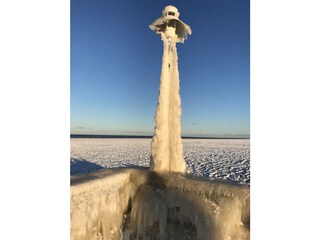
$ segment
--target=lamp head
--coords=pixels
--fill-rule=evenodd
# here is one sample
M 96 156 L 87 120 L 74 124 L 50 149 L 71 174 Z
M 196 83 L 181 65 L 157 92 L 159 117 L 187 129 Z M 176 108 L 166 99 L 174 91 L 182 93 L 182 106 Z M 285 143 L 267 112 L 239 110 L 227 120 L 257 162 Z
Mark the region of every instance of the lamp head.
M 171 32 L 173 27 L 175 32 L 177 36 L 178 42 L 183 42 L 187 39 L 187 35 L 192 33 L 191 28 L 186 24 L 179 19 L 180 14 L 177 8 L 173 6 L 169 5 L 164 8 L 162 12 L 162 17 L 161 17 L 156 20 L 150 25 L 149 24 L 150 29 L 154 31 L 155 33 L 159 35 L 160 36 L 161 32 L 165 33 L 169 27 Z

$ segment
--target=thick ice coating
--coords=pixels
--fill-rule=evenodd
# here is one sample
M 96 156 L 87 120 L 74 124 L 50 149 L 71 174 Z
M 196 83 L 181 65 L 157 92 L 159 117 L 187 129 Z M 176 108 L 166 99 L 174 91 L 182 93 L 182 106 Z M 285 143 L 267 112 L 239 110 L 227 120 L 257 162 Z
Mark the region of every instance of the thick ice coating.
M 167 25 L 171 25 L 175 26 L 177 37 L 177 42 L 184 42 L 187 38 L 187 34 L 191 35 L 192 31 L 190 27 L 182 21 L 179 18 L 180 13 L 179 13 L 177 8 L 173 6 L 169 5 L 170 6 L 165 7 L 163 11 L 162 10 L 163 16 L 154 21 L 149 27 L 155 32 L 160 35 L 162 33 L 160 32 L 165 32 Z
M 124 168 L 116 170 L 106 170 L 76 177 L 71 180 L 70 201 L 71 240 L 88 239 L 111 240 L 140 240 L 155 239 L 164 240 L 168 239 L 181 240 L 191 239 L 204 240 L 250 240 L 250 189 L 246 186 L 236 185 L 219 181 L 211 181 L 173 173 L 153 173 L 147 170 L 141 170 Z
M 181 139 L 181 125 L 180 121 L 181 113 L 181 101 L 179 91 L 180 90 L 179 81 L 178 60 L 176 44 L 178 42 L 183 42 L 187 35 L 191 33 L 190 27 L 178 19 L 179 13 L 176 7 L 168 6 L 163 11 L 163 16 L 155 21 L 150 27 L 153 30 L 158 34 L 160 33 L 164 48 L 163 53 L 162 65 L 159 94 L 155 117 L 155 130 L 151 146 L 151 151 L 150 170 L 158 172 L 186 172 L 186 164 L 183 158 L 183 151 Z

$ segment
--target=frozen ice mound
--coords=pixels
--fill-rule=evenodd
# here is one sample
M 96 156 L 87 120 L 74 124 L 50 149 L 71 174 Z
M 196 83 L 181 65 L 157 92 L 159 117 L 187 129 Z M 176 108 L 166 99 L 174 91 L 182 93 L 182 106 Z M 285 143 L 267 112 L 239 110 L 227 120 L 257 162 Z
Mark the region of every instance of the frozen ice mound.
M 72 177 L 71 182 L 71 239 L 151 239 L 192 239 L 196 240 L 200 239 L 227 240 L 235 239 L 240 240 L 249 239 L 250 225 L 250 190 L 248 186 L 221 181 L 214 181 L 189 175 L 170 173 L 157 174 L 146 170 L 124 168 L 116 170 L 103 170 L 90 174 Z

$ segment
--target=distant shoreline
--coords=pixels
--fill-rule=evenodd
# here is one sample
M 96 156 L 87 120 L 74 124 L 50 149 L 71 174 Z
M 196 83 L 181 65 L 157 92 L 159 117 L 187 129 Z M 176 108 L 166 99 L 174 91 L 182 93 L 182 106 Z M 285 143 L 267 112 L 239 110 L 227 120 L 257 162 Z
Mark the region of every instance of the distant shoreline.
M 153 136 L 135 135 L 104 135 L 86 134 L 70 134 L 70 138 L 141 138 L 145 139 L 150 138 L 150 140 Z M 186 136 L 182 136 L 183 139 L 246 139 L 250 140 L 250 137 L 198 137 Z

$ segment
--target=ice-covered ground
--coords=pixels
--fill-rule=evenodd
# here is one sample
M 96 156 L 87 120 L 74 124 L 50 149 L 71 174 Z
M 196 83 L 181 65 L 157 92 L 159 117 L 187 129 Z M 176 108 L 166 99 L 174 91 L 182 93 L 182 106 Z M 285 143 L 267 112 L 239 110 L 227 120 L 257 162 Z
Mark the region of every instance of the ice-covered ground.
M 242 184 L 250 184 L 250 140 L 243 139 L 239 140 L 231 139 L 183 139 L 184 156 L 189 172 L 196 175 L 206 177 L 212 179 L 216 178 L 230 180 Z M 129 166 L 136 166 L 149 167 L 150 159 L 150 147 L 151 139 L 144 139 L 134 138 L 130 139 L 114 138 L 73 138 L 71 141 L 71 175 L 86 173 L 104 168 L 111 168 Z

